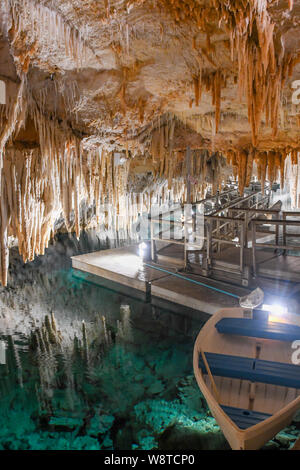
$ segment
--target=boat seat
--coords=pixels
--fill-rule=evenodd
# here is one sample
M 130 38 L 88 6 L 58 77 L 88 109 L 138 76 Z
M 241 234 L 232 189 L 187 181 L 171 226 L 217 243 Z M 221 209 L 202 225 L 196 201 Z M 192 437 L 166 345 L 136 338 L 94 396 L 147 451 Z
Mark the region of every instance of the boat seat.
M 272 416 L 272 415 L 260 412 L 233 407 L 229 406 L 225 406 L 221 405 L 221 407 L 227 415 L 239 428 L 243 430 L 247 429 L 252 426 L 256 425 Z
M 235 378 L 257 382 L 300 389 L 300 365 L 287 364 L 251 358 L 213 353 L 205 353 L 208 364 L 213 375 L 222 377 Z M 206 374 L 206 368 L 201 357 L 199 355 L 199 368 Z
M 241 318 L 222 318 L 215 326 L 219 333 L 260 338 L 284 341 L 294 341 L 300 339 L 300 327 L 294 325 L 271 321 Z

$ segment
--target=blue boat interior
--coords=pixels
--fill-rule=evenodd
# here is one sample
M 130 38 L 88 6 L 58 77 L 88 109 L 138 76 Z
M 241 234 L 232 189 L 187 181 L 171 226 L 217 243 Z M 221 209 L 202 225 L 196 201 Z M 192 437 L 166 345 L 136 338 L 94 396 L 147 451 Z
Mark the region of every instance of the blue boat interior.
M 220 320 L 215 326 L 219 333 L 267 339 L 285 341 L 294 341 L 300 339 L 300 327 L 290 324 L 288 324 L 263 320 L 242 318 L 232 318 L 228 317 Z
M 212 353 L 206 353 L 206 358 L 212 374 L 216 376 L 226 377 L 247 380 L 251 381 L 300 389 L 300 367 L 297 365 L 281 363 L 252 358 Z M 199 366 L 205 374 L 206 372 L 206 368 L 202 359 L 203 358 L 199 358 Z
M 244 357 L 213 353 L 205 353 L 205 354 L 211 373 L 216 376 L 245 380 L 300 389 L 300 367 L 292 364 L 287 364 L 253 358 Z M 269 321 L 265 318 L 261 319 L 233 318 L 227 317 L 220 320 L 215 326 L 219 333 L 242 336 L 284 341 L 292 341 L 300 339 L 300 328 L 294 325 Z M 260 412 L 230 406 L 220 405 L 223 410 L 227 415 L 240 429 L 245 430 L 271 417 L 272 415 Z M 207 371 L 203 359 L 199 357 L 199 367 L 205 374 Z
M 228 416 L 240 429 L 245 430 L 263 421 L 272 416 L 272 415 L 255 411 L 238 408 L 233 407 L 229 406 L 220 406 L 223 410 Z

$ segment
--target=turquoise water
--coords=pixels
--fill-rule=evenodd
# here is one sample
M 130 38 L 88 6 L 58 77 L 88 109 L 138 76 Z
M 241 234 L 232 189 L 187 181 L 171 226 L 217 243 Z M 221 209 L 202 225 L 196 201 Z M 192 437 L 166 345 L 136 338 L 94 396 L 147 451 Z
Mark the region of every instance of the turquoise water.
M 53 272 L 48 277 L 53 295 L 51 309 L 54 313 L 58 329 L 62 330 L 63 340 L 62 344 L 49 343 L 49 349 L 37 347 L 30 335 L 16 330 L 9 333 L 0 330 L 0 339 L 6 346 L 6 364 L 0 365 L 0 449 L 150 449 L 157 448 L 163 432 L 173 426 L 187 427 L 200 431 L 220 433 L 214 419 L 210 417 L 203 399 L 195 382 L 192 369 L 192 352 L 194 339 L 201 326 L 199 321 L 154 308 L 150 305 L 74 278 L 70 269 Z M 81 320 L 85 320 L 88 344 L 84 344 Z M 34 320 L 35 324 L 31 331 L 40 329 L 43 321 Z M 120 305 L 128 305 L 130 313 L 124 314 L 120 309 Z M 61 304 L 64 300 L 67 307 L 63 315 Z M 69 338 L 64 334 L 70 329 Z
M 202 325 L 199 320 L 153 307 L 149 304 L 74 277 L 70 264 L 70 256 L 85 251 L 91 251 L 90 240 L 86 240 L 85 247 L 77 245 L 75 240 L 66 238 L 49 248 L 46 255 L 24 266 L 18 256 L 12 257 L 8 287 L 0 290 L 0 363 L 0 396 L 0 450 L 137 450 L 224 449 L 229 448 L 220 429 L 211 415 L 195 381 L 192 368 L 193 343 Z M 273 448 L 288 448 L 299 436 L 299 425 L 295 424 L 269 444 Z M 56 319 L 54 325 L 51 319 L 51 311 Z

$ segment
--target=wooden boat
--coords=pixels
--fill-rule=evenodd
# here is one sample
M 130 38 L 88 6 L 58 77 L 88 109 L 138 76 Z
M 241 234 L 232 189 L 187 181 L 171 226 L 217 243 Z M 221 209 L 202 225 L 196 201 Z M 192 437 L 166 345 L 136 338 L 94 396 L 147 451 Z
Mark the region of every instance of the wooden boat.
M 275 318 L 260 310 L 249 311 L 242 308 L 222 309 L 212 316 L 200 331 L 194 346 L 193 366 L 196 379 L 213 415 L 221 428 L 232 449 L 259 449 L 292 421 L 294 415 L 300 407 L 300 365 L 293 364 L 292 356 L 295 351 L 295 340 L 300 340 L 300 315 L 288 314 L 280 318 Z

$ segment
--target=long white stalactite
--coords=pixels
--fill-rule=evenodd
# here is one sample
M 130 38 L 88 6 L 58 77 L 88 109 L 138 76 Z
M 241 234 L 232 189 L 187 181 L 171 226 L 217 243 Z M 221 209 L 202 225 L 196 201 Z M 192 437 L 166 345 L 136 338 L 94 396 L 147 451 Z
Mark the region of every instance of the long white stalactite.
M 55 230 L 55 222 L 62 217 L 68 231 L 74 231 L 78 238 L 83 225 L 81 210 L 83 202 L 94 210 L 95 224 L 129 232 L 132 225 L 143 212 L 150 212 L 152 203 L 184 202 L 187 197 L 187 179 L 190 178 L 193 200 L 202 199 L 209 188 L 213 193 L 222 188 L 230 171 L 238 180 L 241 194 L 249 184 L 255 166 L 263 188 L 266 181 L 289 181 L 293 207 L 300 207 L 298 148 L 282 147 L 276 150 L 258 150 L 257 145 L 263 110 L 276 135 L 278 107 L 281 97 L 281 83 L 294 63 L 290 56 L 281 61 L 276 56 L 273 43 L 273 25 L 266 12 L 266 0 L 249 2 L 252 14 L 250 24 L 246 12 L 241 12 L 238 1 L 215 1 L 231 35 L 231 46 L 238 49 L 240 89 L 247 95 L 249 120 L 252 127 L 253 142 L 244 148 L 227 148 L 220 151 L 201 149 L 192 151 L 191 169 L 188 175 L 183 150 L 175 149 L 176 120 L 171 118 L 149 130 L 148 142 L 145 146 L 145 156 L 152 165 L 153 179 L 140 193 L 130 186 L 131 164 L 135 163 L 126 146 L 121 163 L 113 152 L 104 147 L 85 148 L 84 143 L 71 129 L 66 117 L 74 113 L 76 86 L 65 85 L 62 78 L 54 79 L 55 99 L 61 94 L 66 108 L 64 118 L 59 120 L 54 110 L 47 113 L 47 100 L 51 94 L 45 89 L 34 95 L 27 80 L 29 67 L 37 46 L 46 47 L 42 39 L 49 38 L 49 49 L 64 49 L 64 55 L 80 67 L 87 53 L 87 47 L 79 31 L 64 21 L 61 15 L 35 0 L 5 0 L 7 16 L 7 35 L 19 78 L 13 100 L 0 108 L 0 282 L 6 286 L 9 260 L 9 236 L 17 240 L 20 254 L 25 262 L 33 260 L 35 256 L 43 254 Z M 211 92 L 215 108 L 214 136 L 221 124 L 221 89 L 226 86 L 226 76 L 220 68 L 209 72 L 204 70 L 193 78 L 196 106 L 200 105 L 203 88 Z M 19 132 L 30 123 L 36 136 L 36 142 L 17 146 Z M 251 32 L 254 21 L 258 31 L 259 48 L 253 41 Z M 266 79 L 271 72 L 275 78 L 269 83 Z M 125 84 L 120 92 L 124 101 Z M 253 82 L 260 94 L 253 92 Z M 57 89 L 60 79 L 61 89 Z
M 57 11 L 53 10 L 42 4 L 33 0 L 4 0 L 6 3 L 7 16 L 11 18 L 12 26 L 14 29 L 14 36 L 13 43 L 23 31 L 29 31 L 30 39 L 33 43 L 43 37 L 47 37 L 48 47 L 51 48 L 51 44 L 56 50 L 64 46 L 66 56 L 74 60 L 79 68 L 85 59 L 89 49 L 86 45 L 79 31 L 75 27 L 68 24 Z

